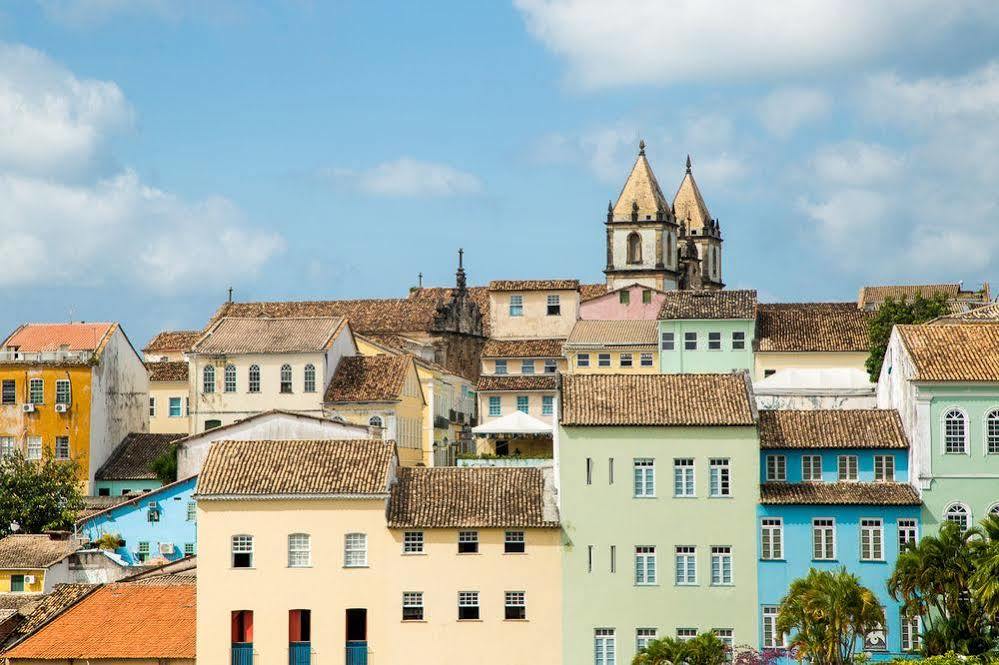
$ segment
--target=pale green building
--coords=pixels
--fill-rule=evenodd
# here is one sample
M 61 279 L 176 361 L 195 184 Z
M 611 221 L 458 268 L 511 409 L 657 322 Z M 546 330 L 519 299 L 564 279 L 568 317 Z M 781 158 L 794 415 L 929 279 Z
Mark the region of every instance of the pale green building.
M 757 300 L 756 290 L 688 291 L 667 292 L 659 316 L 659 347 L 661 372 L 668 374 L 693 373 L 726 373 L 734 371 L 754 371 L 753 343 L 755 339 Z
M 684 638 L 711 630 L 733 645 L 757 642 L 756 508 L 758 501 L 759 456 L 756 411 L 747 372 L 730 374 L 618 375 L 564 375 L 555 445 L 560 507 L 565 539 L 563 554 L 563 663 L 629 664 L 642 643 L 655 637 L 676 636 Z

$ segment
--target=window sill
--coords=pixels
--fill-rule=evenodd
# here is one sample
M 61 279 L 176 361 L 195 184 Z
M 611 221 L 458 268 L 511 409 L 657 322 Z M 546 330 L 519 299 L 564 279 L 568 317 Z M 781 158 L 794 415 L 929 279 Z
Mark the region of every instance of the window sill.
M 420 620 L 412 619 L 402 619 L 399 623 L 406 624 L 424 624 L 429 622 L 425 619 L 418 619 Z
M 711 499 L 721 499 L 730 500 L 734 498 L 734 496 L 732 495 L 709 495 L 708 498 Z
M 694 588 L 701 586 L 695 583 L 678 583 L 673 586 L 677 587 Z
M 674 495 L 673 498 L 676 499 L 696 499 L 699 498 L 695 495 Z
M 769 562 L 786 563 L 787 560 L 784 558 L 760 558 L 759 561 L 762 562 Z
M 651 496 L 633 496 L 634 499 L 646 500 L 651 499 L 657 499 L 658 497 L 653 495 Z
M 502 620 L 505 622 L 516 623 L 525 623 L 529 622 L 529 620 L 525 618 L 523 619 L 506 619 Z
M 528 553 L 526 552 L 506 552 L 502 553 L 506 556 L 506 555 L 513 556 L 524 556 Z
M 658 583 L 636 583 L 632 585 L 636 588 L 656 588 L 660 586 Z
M 814 559 L 814 558 L 810 560 L 814 563 L 838 563 L 838 559 Z
M 427 556 L 427 552 L 403 552 L 402 555 L 408 557 L 423 556 Z
M 310 569 L 314 567 L 312 564 L 308 564 L 310 565 L 289 565 L 285 567 L 288 569 Z
M 479 552 L 457 552 L 456 555 L 459 556 L 477 556 L 482 554 Z
M 230 569 L 233 570 L 255 570 L 255 567 L 250 566 L 248 567 L 241 567 L 231 566 Z
M 713 588 L 732 588 L 735 586 L 734 583 L 711 583 L 709 586 Z
M 484 621 L 481 619 L 457 619 L 456 621 L 459 623 L 480 623 Z
M 859 559 L 859 563 L 866 564 L 885 564 L 888 562 L 884 559 Z

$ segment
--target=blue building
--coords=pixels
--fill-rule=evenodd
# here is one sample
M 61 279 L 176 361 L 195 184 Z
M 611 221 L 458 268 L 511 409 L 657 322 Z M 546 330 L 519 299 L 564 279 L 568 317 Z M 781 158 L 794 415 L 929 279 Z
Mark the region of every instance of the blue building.
M 899 604 L 891 599 L 886 586 L 902 544 L 919 538 L 920 499 L 909 481 L 908 444 L 897 412 L 890 410 L 835 410 L 760 412 L 761 496 L 759 509 L 758 572 L 761 648 L 780 648 L 784 640 L 775 630 L 777 607 L 793 581 L 806 575 L 812 567 L 823 571 L 844 567 L 877 595 L 885 611 L 886 629 L 866 636 L 863 648 L 876 661 L 909 654 L 919 646 L 919 619 L 903 617 Z
M 117 537 L 120 543 L 115 551 L 130 565 L 139 565 L 155 560 L 173 560 L 197 553 L 196 528 L 196 506 L 193 496 L 197 478 L 193 476 L 145 493 L 81 519 L 77 524 L 77 532 L 95 542 L 107 533 Z

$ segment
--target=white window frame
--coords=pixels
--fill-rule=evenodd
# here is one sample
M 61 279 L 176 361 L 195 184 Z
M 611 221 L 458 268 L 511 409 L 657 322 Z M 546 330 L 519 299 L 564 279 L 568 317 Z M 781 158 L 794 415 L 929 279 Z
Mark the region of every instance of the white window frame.
M 288 535 L 288 568 L 304 568 L 311 567 L 312 563 L 311 558 L 311 536 L 307 533 L 293 533 Z
M 962 409 L 956 406 L 952 406 L 942 410 L 941 423 L 941 435 L 942 453 L 946 455 L 970 455 L 969 436 L 969 419 L 966 412 Z M 961 424 L 963 429 L 962 446 L 962 450 L 958 452 L 953 452 L 948 450 L 948 435 L 947 431 L 948 417 L 955 413 L 959 414 L 961 418 Z
M 547 295 L 546 302 L 546 316 L 561 316 L 560 296 L 553 294 L 551 295 Z M 553 306 L 555 309 L 554 313 L 552 310 Z
M 526 602 L 526 591 L 504 591 L 504 621 L 527 621 Z M 507 616 L 507 611 L 511 608 L 522 608 L 524 616 L 520 617 L 511 618 Z
M 674 458 L 673 462 L 674 476 L 674 490 L 673 494 L 674 498 L 696 498 L 696 473 L 695 469 L 696 465 L 694 458 Z
M 857 455 L 849 454 L 842 454 L 837 456 L 837 477 L 839 482 L 857 482 L 859 479 L 859 459 Z
M 504 376 L 508 375 L 508 363 L 507 359 L 495 359 L 494 362 L 494 375 L 500 376 Z
M 576 367 L 590 367 L 590 357 L 589 353 L 578 353 L 576 356 Z
M 55 404 L 64 404 L 69 405 L 72 401 L 72 392 L 71 381 L 68 379 L 57 379 L 55 382 Z M 60 394 L 60 386 L 65 386 L 65 395 L 61 397 Z
M 614 628 L 594 628 L 594 665 L 617 665 L 616 636 Z
M 870 562 L 885 562 L 884 521 L 880 518 L 866 518 L 862 517 L 859 524 L 860 560 Z
M 251 364 L 248 369 L 248 393 L 260 393 L 261 382 L 260 367 L 256 364 Z
M 635 561 L 634 571 L 635 575 L 634 584 L 637 586 L 658 586 L 657 561 L 656 546 L 636 546 L 634 551 Z
M 202 371 L 202 392 L 206 394 L 214 394 L 216 386 L 215 375 L 215 369 L 213 365 L 206 365 Z
M 521 375 L 535 375 L 535 361 L 532 359 L 522 359 L 521 364 Z
M 236 534 L 231 537 L 231 547 L 230 566 L 235 569 L 250 569 L 254 568 L 255 558 L 254 552 L 255 540 L 253 536 L 249 534 Z M 241 566 L 237 567 L 235 564 L 235 558 L 237 554 L 249 554 L 249 562 L 247 566 Z
M 368 556 L 367 537 L 366 533 L 355 532 L 345 534 L 344 539 L 344 568 L 361 568 L 368 567 Z
M 554 396 L 550 395 L 543 395 L 542 398 L 542 406 L 541 415 L 554 415 Z
M 674 580 L 676 586 L 697 586 L 697 550 L 696 546 L 688 545 L 679 545 L 675 547 L 675 573 Z
M 943 516 L 945 520 L 954 521 L 950 517 L 951 514 L 964 514 L 964 525 L 961 530 L 967 530 L 970 526 L 974 524 L 972 517 L 972 513 L 969 506 L 965 503 L 960 501 L 955 501 L 947 505 Z M 957 508 L 962 510 L 959 512 L 955 510 Z
M 307 363 L 303 369 L 303 392 L 308 393 L 312 393 L 316 392 L 316 366 L 312 363 Z
M 779 517 L 762 517 L 760 524 L 761 559 L 766 560 L 784 560 L 784 555 L 783 518 Z
M 508 311 L 508 315 L 511 317 L 523 317 L 523 295 L 515 294 L 510 296 Z
M 422 591 L 410 591 L 403 592 L 402 605 L 403 610 L 402 615 L 402 621 L 410 622 L 411 621 L 425 621 L 425 610 Z M 419 617 L 406 617 L 406 609 L 419 609 Z
M 636 629 L 636 653 L 640 653 L 643 649 L 647 647 L 649 643 L 657 639 L 658 632 L 658 628 L 641 627 Z
M 26 442 L 26 459 L 31 460 L 40 460 L 42 457 L 44 444 L 41 436 L 27 436 L 25 440 Z
M 516 395 L 515 400 L 516 410 L 529 415 L 530 407 L 530 395 Z M 521 407 L 522 403 L 525 404 L 523 408 Z
M 695 331 L 684 332 L 683 349 L 685 351 L 696 351 L 698 347 L 698 333 Z
M 803 482 L 821 482 L 823 479 L 823 472 L 822 455 L 808 454 L 810 455 L 802 455 L 801 460 L 801 476 Z M 815 477 L 816 473 L 816 459 L 817 461 L 817 477 Z M 808 467 L 809 473 L 805 474 Z M 809 462 L 806 466 L 806 460 Z
M 179 417 L 184 417 L 183 401 L 181 397 L 168 397 L 168 417 L 176 418 Z M 173 412 L 173 408 L 174 400 L 177 400 L 178 412 L 176 415 Z
M 720 331 L 708 331 L 708 351 L 722 351 L 722 335 Z
M 897 540 L 900 550 L 906 543 L 918 543 L 918 520 L 915 518 L 899 518 L 897 524 Z
M 731 340 L 732 346 L 732 350 L 745 350 L 746 336 L 744 331 L 733 331 Z
M 489 417 L 500 417 L 502 414 L 502 401 L 500 396 L 487 396 L 487 409 Z
M 993 408 L 986 411 L 983 420 L 983 439 L 984 453 L 987 455 L 994 455 L 999 454 L 999 408 Z M 992 427 L 993 421 L 995 425 L 994 431 Z
M 675 341 L 675 332 L 671 331 L 662 331 L 660 337 L 660 349 L 663 351 L 675 351 L 676 342 Z
M 623 368 L 630 368 L 634 367 L 634 354 L 625 352 L 619 354 L 619 366 Z
M 477 554 L 479 551 L 480 540 L 479 539 L 479 534 L 477 530 L 463 530 L 458 533 L 458 541 L 459 548 L 458 550 L 459 554 Z M 467 545 L 474 544 L 475 548 L 468 552 L 461 552 L 459 547 L 463 544 Z
M 526 553 L 526 532 L 522 530 L 506 530 L 504 533 L 504 554 L 521 554 Z M 509 546 L 513 546 L 512 551 Z M 516 551 L 519 547 L 520 551 Z
M 279 394 L 293 394 L 293 370 L 290 364 L 286 363 L 279 368 Z M 287 390 L 284 389 L 287 385 Z
M 644 352 L 640 354 L 640 367 L 654 367 L 654 355 L 648 352 Z
M 28 392 L 28 402 L 37 405 L 44 405 L 44 380 L 41 378 L 30 378 L 28 384 L 29 389 Z M 35 390 L 35 386 L 38 386 L 38 394 L 36 399 Z
M 229 363 L 224 367 L 223 380 L 223 392 L 228 393 L 235 393 L 237 388 L 237 370 L 234 364 Z
M 149 399 L 149 416 L 152 418 L 156 417 L 156 398 L 152 396 Z
M 895 478 L 895 456 L 891 454 L 874 455 L 874 478 L 876 482 L 894 482 Z
M 682 627 L 678 627 L 676 630 L 676 636 L 679 641 L 686 642 L 696 638 L 698 634 L 698 628 Z
M 918 651 L 922 647 L 921 630 L 921 617 L 917 616 L 913 617 L 907 616 L 903 613 L 900 613 L 900 649 L 902 652 L 909 653 Z
M 731 475 L 730 458 L 709 458 L 709 465 L 710 476 L 709 481 L 709 496 L 712 498 L 732 498 Z
M 727 545 L 720 545 L 716 546 L 711 546 L 711 586 L 732 586 L 734 583 L 734 563 L 732 553 L 732 547 Z
M 459 621 L 477 621 L 481 619 L 481 609 L 479 591 L 459 591 L 458 595 Z M 463 607 L 476 608 L 476 617 L 464 619 L 460 618 L 460 612 Z
M 186 510 L 185 521 L 192 522 L 196 522 L 197 508 L 197 503 L 193 500 L 189 500 L 186 505 Z
M 543 368 L 543 374 L 553 374 L 557 373 L 557 360 L 552 358 L 544 359 Z
M 611 353 L 598 353 L 597 364 L 598 367 L 611 367 Z
M 71 445 L 69 436 L 60 435 L 55 437 L 54 446 L 54 459 L 61 461 L 65 461 L 71 459 Z
M 787 459 L 786 455 L 780 454 L 768 454 L 765 461 L 766 467 L 766 482 L 786 482 L 787 478 Z
M 761 621 L 762 645 L 764 649 L 775 649 L 785 647 L 784 635 L 778 632 L 777 627 L 778 606 L 769 605 L 761 607 Z
M 828 517 L 812 518 L 812 536 L 811 541 L 812 555 L 811 559 L 814 561 L 835 561 L 837 557 L 836 528 L 836 522 L 835 518 Z M 822 556 L 816 556 L 820 547 Z M 831 556 L 827 556 L 827 552 L 831 550 Z
M 635 498 L 655 498 L 656 494 L 655 471 L 655 458 L 635 458 L 633 461 L 633 489 Z
M 407 555 L 423 554 L 425 545 L 424 533 L 421 529 L 420 531 L 405 531 L 403 541 L 403 553 Z

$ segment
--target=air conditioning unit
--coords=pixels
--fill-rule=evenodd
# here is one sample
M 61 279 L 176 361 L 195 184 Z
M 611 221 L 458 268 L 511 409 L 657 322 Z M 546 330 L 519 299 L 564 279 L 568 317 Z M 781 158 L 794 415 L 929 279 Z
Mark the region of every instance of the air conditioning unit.
M 69 409 L 69 404 L 61 403 L 60 404 L 56 404 L 54 408 L 56 413 L 67 413 Z
M 25 575 L 24 578 L 24 583 L 27 584 L 33 584 L 37 581 L 34 575 Z
M 174 550 L 174 544 L 169 542 L 159 543 L 159 550 L 160 554 L 165 556 L 173 554 Z
M 35 404 L 31 403 L 26 403 L 22 405 L 22 409 L 23 413 L 31 413 L 35 412 Z

